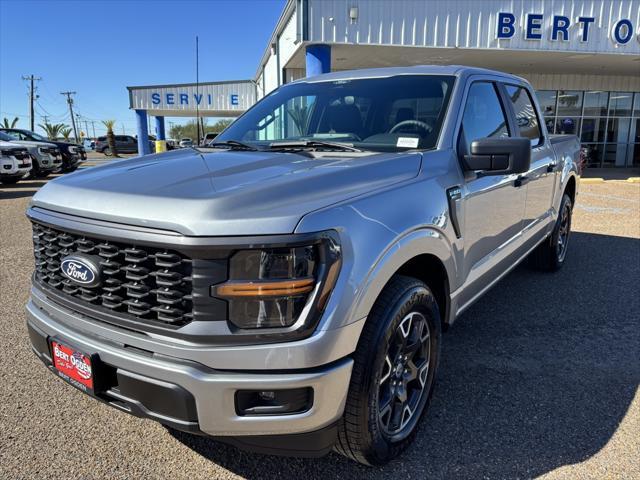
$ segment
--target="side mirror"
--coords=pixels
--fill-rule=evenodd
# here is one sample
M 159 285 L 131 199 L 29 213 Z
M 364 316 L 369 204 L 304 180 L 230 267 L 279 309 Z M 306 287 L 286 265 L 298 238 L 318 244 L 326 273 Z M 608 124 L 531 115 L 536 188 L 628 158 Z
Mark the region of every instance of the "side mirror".
M 465 168 L 472 171 L 482 171 L 484 175 L 493 175 L 514 174 L 527 172 L 530 168 L 531 156 L 531 144 L 530 139 L 521 137 L 516 137 L 512 138 L 482 138 L 471 142 L 470 155 L 465 155 L 463 160 Z

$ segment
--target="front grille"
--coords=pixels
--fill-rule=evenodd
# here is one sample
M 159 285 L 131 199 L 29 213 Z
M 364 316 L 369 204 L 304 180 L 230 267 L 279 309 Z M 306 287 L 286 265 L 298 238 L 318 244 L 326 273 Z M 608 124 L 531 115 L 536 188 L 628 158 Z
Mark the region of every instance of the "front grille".
M 55 147 L 41 147 L 41 149 L 42 153 L 47 154 L 54 156 L 58 156 L 59 154 L 59 150 Z
M 6 156 L 12 156 L 17 159 L 20 160 L 30 158 L 30 156 L 27 150 L 22 148 L 13 148 L 15 149 L 11 149 L 3 150 L 3 154 Z
M 193 297 L 192 260 L 180 253 L 166 249 L 115 242 L 57 230 L 34 222 L 33 234 L 35 261 L 35 279 L 38 283 L 78 302 L 97 308 L 102 308 L 130 319 L 176 326 L 181 326 L 193 320 Z M 61 260 L 71 254 L 84 254 L 98 257 L 102 273 L 101 285 L 91 288 L 82 286 L 63 276 L 60 269 Z

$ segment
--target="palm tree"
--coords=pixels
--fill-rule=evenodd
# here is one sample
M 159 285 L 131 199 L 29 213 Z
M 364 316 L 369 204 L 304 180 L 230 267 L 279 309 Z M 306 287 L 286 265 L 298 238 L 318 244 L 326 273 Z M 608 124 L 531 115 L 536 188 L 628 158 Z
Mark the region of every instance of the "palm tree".
M 10 123 L 8 119 L 9 118 L 4 117 L 2 124 L 0 124 L 1 127 L 4 128 L 15 128 L 16 125 L 19 119 L 17 118 L 19 117 L 14 117 L 14 118 Z
M 69 127 L 66 127 L 62 129 L 60 133 L 61 133 L 65 141 L 69 142 L 70 140 L 70 136 L 73 131 L 73 129 Z
M 58 138 L 63 130 L 63 129 L 68 128 L 65 124 L 53 124 L 45 123 L 43 124 L 39 124 L 39 127 L 43 129 L 46 133 L 49 139 L 54 140 Z
M 106 127 L 107 131 L 107 135 L 108 149 L 103 152 L 107 155 L 112 155 L 117 158 L 118 156 L 113 128 L 116 124 L 116 120 L 106 120 L 101 123 Z

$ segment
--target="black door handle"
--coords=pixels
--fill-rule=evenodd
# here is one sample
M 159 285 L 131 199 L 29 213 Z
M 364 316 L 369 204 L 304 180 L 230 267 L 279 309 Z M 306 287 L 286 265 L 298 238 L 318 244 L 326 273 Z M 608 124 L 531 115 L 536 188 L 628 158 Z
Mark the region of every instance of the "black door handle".
M 515 180 L 514 185 L 516 187 L 520 187 L 527 184 L 530 180 L 530 178 L 526 176 L 522 176 L 522 175 Z
M 557 164 L 555 163 L 550 163 L 547 167 L 547 173 L 551 173 L 554 172 L 557 166 Z

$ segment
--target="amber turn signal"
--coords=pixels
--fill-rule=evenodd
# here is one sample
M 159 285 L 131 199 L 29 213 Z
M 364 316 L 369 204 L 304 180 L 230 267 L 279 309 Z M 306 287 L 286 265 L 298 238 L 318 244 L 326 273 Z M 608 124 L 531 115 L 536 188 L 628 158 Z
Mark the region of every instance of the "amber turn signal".
M 283 296 L 289 296 L 309 293 L 313 289 L 315 282 L 315 278 L 304 278 L 300 279 L 288 279 L 276 281 L 245 282 L 239 281 L 232 281 L 216 286 L 216 295 L 222 297 L 260 297 Z

